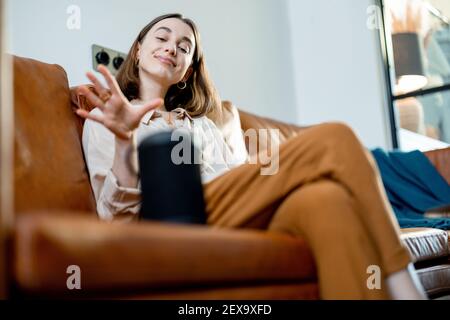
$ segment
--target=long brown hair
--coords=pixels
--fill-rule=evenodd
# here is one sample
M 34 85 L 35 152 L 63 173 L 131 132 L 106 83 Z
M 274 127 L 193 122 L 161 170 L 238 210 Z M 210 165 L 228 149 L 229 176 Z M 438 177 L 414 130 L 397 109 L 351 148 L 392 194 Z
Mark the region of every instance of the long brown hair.
M 180 14 L 166 14 L 158 17 L 153 20 L 142 29 L 133 43 L 127 57 L 120 68 L 116 77 L 118 83 L 125 96 L 130 100 L 140 98 L 139 86 L 140 82 L 138 68 L 138 64 L 136 60 L 136 56 L 138 48 L 138 44 L 142 44 L 144 39 L 147 34 L 155 24 L 162 20 L 170 18 L 175 18 L 179 19 L 191 27 L 194 34 L 196 44 L 191 67 L 193 71 L 186 83 L 186 89 L 179 89 L 176 85 L 172 85 L 169 89 L 164 99 L 165 106 L 168 112 L 180 106 L 187 111 L 191 116 L 196 117 L 202 116 L 211 113 L 219 112 L 219 107 L 220 101 L 217 93 L 210 79 L 205 65 L 199 32 L 194 22 Z

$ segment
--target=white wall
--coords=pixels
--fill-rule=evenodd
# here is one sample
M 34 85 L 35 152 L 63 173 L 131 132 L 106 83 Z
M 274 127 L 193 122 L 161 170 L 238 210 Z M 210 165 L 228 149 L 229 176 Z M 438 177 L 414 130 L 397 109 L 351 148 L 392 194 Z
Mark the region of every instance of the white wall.
M 288 0 L 292 35 L 292 54 L 298 115 L 298 122 L 305 124 L 312 124 L 317 122 L 338 120 L 346 122 L 353 128 L 368 147 L 390 147 L 390 134 L 388 129 L 387 106 L 379 45 L 378 30 L 367 29 L 367 7 L 373 3 L 369 0 L 320 0 L 308 1 Z
M 366 28 L 368 0 L 152 0 L 71 0 L 9 0 L 9 24 L 12 29 L 11 51 L 16 54 L 62 65 L 68 73 L 71 86 L 85 82 L 84 73 L 91 68 L 90 46 L 94 43 L 127 52 L 138 31 L 152 18 L 160 14 L 170 12 L 181 12 L 195 20 L 199 26 L 209 69 L 223 99 L 231 100 L 243 109 L 262 115 L 293 123 L 308 124 L 337 120 L 344 121 L 353 127 L 367 147 L 389 147 L 390 143 L 382 68 L 378 45 L 377 31 Z M 71 31 L 66 28 L 67 6 L 77 4 L 81 10 L 81 30 Z
M 91 68 L 91 45 L 95 43 L 127 53 L 138 32 L 153 18 L 164 13 L 179 12 L 193 19 L 198 24 L 203 41 L 206 60 L 212 77 L 223 99 L 227 99 L 249 111 L 287 121 L 296 118 L 295 100 L 290 59 L 289 26 L 285 1 L 269 0 L 229 0 L 225 1 L 205 0 L 70 0 L 9 0 L 9 23 L 12 33 L 11 52 L 15 54 L 62 65 L 68 73 L 70 85 L 86 83 L 85 72 Z M 69 30 L 65 24 L 69 16 L 66 12 L 69 5 L 78 5 L 81 10 L 81 30 Z

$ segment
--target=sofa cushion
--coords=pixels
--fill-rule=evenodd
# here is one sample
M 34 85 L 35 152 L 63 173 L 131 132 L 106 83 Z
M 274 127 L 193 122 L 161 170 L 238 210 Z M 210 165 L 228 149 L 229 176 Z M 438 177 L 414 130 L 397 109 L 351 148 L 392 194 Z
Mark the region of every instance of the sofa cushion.
M 200 226 L 174 225 L 152 222 L 144 222 L 128 224 L 106 223 L 87 216 L 61 213 L 56 215 L 39 213 L 35 214 L 23 215 L 17 220 L 14 238 L 15 247 L 14 272 L 16 281 L 20 288 L 26 292 L 68 293 L 66 282 L 68 275 L 66 271 L 69 265 L 78 265 L 81 270 L 81 286 L 84 291 L 104 291 L 149 289 L 224 284 L 231 285 L 237 283 L 241 286 L 247 284 L 279 282 L 279 281 L 310 282 L 316 279 L 314 259 L 304 240 L 281 234 L 273 234 L 256 230 L 234 230 Z
M 401 230 L 401 238 L 404 242 L 413 258 L 414 262 L 429 260 L 449 255 L 449 236 L 447 232 L 443 230 L 430 228 L 406 228 Z
M 79 138 L 76 117 L 71 110 L 70 93 L 66 74 L 62 67 L 24 58 L 13 57 L 14 77 L 15 134 L 14 141 L 15 157 L 14 161 L 15 197 L 15 209 L 17 213 L 31 209 L 55 209 L 78 210 L 95 212 L 95 204 L 91 190 Z

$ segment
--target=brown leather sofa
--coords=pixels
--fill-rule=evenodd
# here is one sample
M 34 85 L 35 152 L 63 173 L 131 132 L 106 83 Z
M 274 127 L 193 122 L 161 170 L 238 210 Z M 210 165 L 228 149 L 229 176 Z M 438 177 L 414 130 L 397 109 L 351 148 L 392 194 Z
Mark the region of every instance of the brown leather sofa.
M 129 224 L 107 223 L 98 220 L 80 141 L 82 122 L 72 111 L 80 106 L 82 98 L 69 88 L 65 71 L 61 67 L 14 56 L 15 142 L 15 220 L 8 250 L 9 281 L 8 285 L 10 297 L 59 297 L 146 299 L 320 299 L 314 261 L 306 242 L 300 238 L 258 230 L 233 230 L 201 226 L 177 225 L 154 222 L 144 222 Z M 450 292 L 450 272 L 448 232 L 435 229 L 404 229 L 403 238 L 415 259 L 421 280 L 431 297 L 435 297 Z M 242 128 L 280 128 L 282 141 L 299 133 L 301 128 L 240 111 Z M 426 153 L 446 179 L 450 182 L 450 149 Z M 79 265 L 81 272 L 81 290 L 69 290 L 66 283 L 69 276 L 67 270 L 70 265 Z

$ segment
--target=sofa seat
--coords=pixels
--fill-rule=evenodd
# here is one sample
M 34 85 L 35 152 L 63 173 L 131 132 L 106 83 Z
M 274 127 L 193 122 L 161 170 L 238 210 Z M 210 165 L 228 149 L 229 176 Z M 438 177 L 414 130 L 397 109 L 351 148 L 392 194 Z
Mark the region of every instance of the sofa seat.
M 21 290 L 30 294 L 44 292 L 50 295 L 69 293 L 66 286 L 68 265 L 78 265 L 81 270 L 82 287 L 92 295 L 104 293 L 114 297 L 116 292 L 123 298 L 149 299 L 196 298 L 220 296 L 239 299 L 244 291 L 256 289 L 261 299 L 270 299 L 274 286 L 284 290 L 286 299 L 317 298 L 318 290 L 314 260 L 304 240 L 286 235 L 252 230 L 220 229 L 213 227 L 173 225 L 154 222 L 143 222 L 131 224 L 105 223 L 90 214 L 67 212 L 52 214 L 48 212 L 44 213 L 23 214 L 17 219 L 14 240 L 15 253 L 14 266 L 15 279 Z M 401 237 L 416 262 L 423 262 L 448 256 L 448 242 L 449 232 L 430 228 L 403 228 Z M 450 289 L 450 260 L 449 262 L 418 269 L 418 273 L 427 292 L 432 295 Z M 178 287 L 177 294 L 159 291 L 159 288 Z M 122 295 L 130 289 L 130 296 Z M 146 293 L 140 296 L 140 289 Z M 254 265 L 260 266 L 255 270 Z
M 17 218 L 14 239 L 14 277 L 20 289 L 28 293 L 43 293 L 54 294 L 67 292 L 66 281 L 69 274 L 66 273 L 68 265 L 80 266 L 82 291 L 113 293 L 119 291 L 123 293 L 131 289 L 135 292 L 140 289 L 179 288 L 194 286 L 232 286 L 238 283 L 241 286 L 269 284 L 309 284 L 303 296 L 317 297 L 317 285 L 314 260 L 304 240 L 285 235 L 253 230 L 242 230 L 220 229 L 213 227 L 175 225 L 153 222 L 143 222 L 130 224 L 106 223 L 98 220 L 95 216 L 71 212 L 52 214 L 41 212 L 31 214 L 23 214 Z

